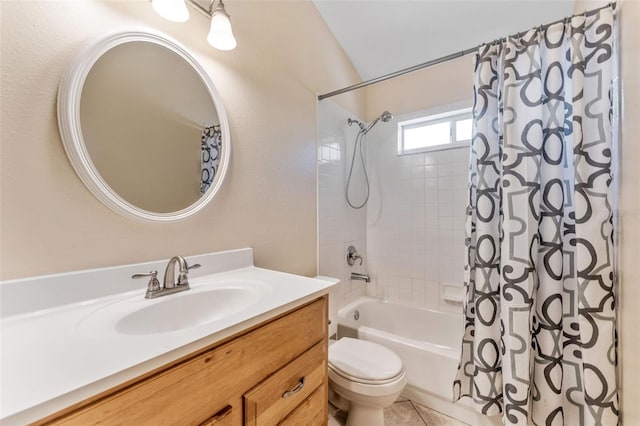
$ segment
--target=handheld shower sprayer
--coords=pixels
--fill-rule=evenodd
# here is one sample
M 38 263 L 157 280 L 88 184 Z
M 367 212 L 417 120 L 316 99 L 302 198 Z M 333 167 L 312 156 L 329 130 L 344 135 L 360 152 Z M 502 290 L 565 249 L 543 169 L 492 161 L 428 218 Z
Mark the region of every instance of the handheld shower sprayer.
M 385 111 L 381 114 L 380 118 L 381 118 L 383 122 L 389 122 L 392 118 L 393 120 L 393 116 L 389 111 Z
M 363 140 L 367 133 L 381 120 L 384 122 L 388 122 L 392 120 L 393 116 L 389 111 L 385 111 L 370 123 L 366 124 L 354 119 L 348 118 L 347 122 L 349 126 L 353 125 L 354 123 L 358 125 L 360 129 L 355 139 L 355 141 L 353 153 L 345 191 L 347 203 L 354 209 L 359 209 L 363 207 L 367 204 L 369 197 L 369 182 L 364 155 Z M 349 188 L 351 181 L 357 148 L 360 143 L 360 157 L 363 168 L 366 188 L 366 194 L 364 202 L 358 205 L 354 205 L 349 198 Z
M 365 124 L 357 120 L 349 118 L 347 121 L 349 126 L 356 124 L 360 127 L 360 131 L 366 134 L 381 120 L 384 122 L 389 122 L 394 116 L 388 111 L 384 111 L 382 114 L 369 123 Z

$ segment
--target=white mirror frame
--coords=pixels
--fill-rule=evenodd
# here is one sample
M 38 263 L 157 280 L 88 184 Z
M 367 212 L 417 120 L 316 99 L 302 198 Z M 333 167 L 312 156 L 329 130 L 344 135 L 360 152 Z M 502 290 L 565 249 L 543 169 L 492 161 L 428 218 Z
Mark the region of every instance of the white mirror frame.
M 229 123 L 222 100 L 205 70 L 197 61 L 180 43 L 161 33 L 146 29 L 140 30 L 122 31 L 106 35 L 83 46 L 67 67 L 64 73 L 58 90 L 57 105 L 57 118 L 64 149 L 76 173 L 95 197 L 118 214 L 128 218 L 154 222 L 173 222 L 185 219 L 199 211 L 211 201 L 220 188 L 228 169 L 231 149 Z M 126 201 L 109 186 L 96 168 L 90 157 L 84 141 L 80 119 L 80 100 L 86 79 L 92 67 L 101 56 L 113 47 L 133 41 L 142 41 L 157 44 L 170 50 L 187 62 L 199 76 L 210 94 L 218 115 L 222 134 L 222 152 L 218 170 L 210 189 L 193 204 L 179 211 L 168 213 L 157 213 L 142 209 Z

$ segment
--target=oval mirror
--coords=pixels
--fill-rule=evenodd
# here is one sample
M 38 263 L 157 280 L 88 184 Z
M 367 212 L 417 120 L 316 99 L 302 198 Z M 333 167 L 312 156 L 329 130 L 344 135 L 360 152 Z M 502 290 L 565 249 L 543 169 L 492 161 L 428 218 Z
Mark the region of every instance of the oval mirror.
M 211 200 L 219 189 L 228 168 L 230 149 L 229 125 L 222 101 L 205 70 L 180 44 L 164 35 L 149 31 L 128 31 L 107 35 L 81 49 L 64 73 L 58 92 L 58 120 L 63 145 L 75 171 L 88 188 L 98 199 L 118 213 L 131 218 L 161 222 L 181 220 L 197 212 Z

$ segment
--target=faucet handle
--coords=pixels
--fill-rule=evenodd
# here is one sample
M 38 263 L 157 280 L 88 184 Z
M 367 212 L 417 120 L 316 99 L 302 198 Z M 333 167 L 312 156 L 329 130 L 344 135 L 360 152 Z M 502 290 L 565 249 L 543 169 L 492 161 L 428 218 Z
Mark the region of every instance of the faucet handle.
M 186 270 L 188 271 L 192 269 L 196 269 L 201 267 L 201 264 L 196 264 L 198 263 L 194 264 L 190 266 L 189 267 L 187 263 Z
M 352 245 L 348 247 L 347 260 L 347 262 L 349 266 L 353 266 L 357 260 L 358 261 L 361 266 L 363 261 L 362 258 L 357 252 L 356 248 Z
M 201 265 L 199 264 L 194 264 L 190 266 L 185 262 L 185 268 L 179 272 L 178 280 L 177 285 L 187 285 L 188 287 L 188 272 L 192 269 L 196 269 L 201 267 Z
M 149 281 L 147 285 L 147 293 L 156 291 L 160 290 L 160 284 L 157 278 L 158 271 L 154 270 L 147 273 L 140 273 L 132 275 L 131 279 L 138 279 L 148 277 L 150 277 Z

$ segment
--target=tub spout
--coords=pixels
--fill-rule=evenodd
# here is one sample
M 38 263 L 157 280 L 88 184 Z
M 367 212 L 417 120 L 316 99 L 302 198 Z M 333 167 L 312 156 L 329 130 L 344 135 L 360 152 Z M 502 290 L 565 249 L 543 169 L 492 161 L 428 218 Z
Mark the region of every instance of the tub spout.
M 353 280 L 361 280 L 366 282 L 367 283 L 371 282 L 370 281 L 370 278 L 368 274 L 363 274 L 352 272 L 350 278 Z

